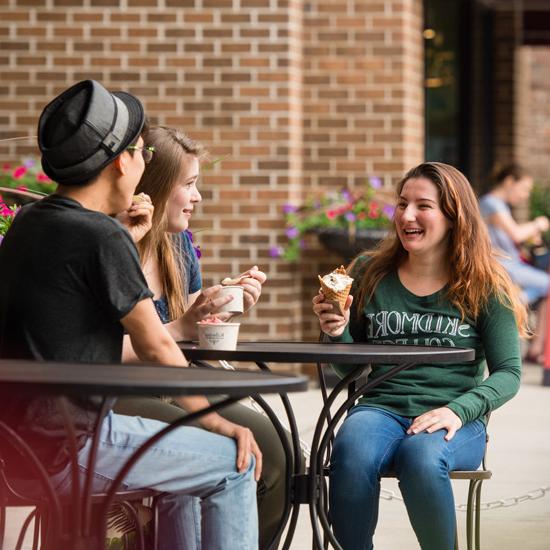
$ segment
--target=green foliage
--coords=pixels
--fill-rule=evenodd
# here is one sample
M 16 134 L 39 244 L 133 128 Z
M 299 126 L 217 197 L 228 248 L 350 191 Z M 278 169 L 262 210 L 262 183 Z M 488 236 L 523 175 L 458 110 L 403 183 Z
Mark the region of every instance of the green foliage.
M 531 192 L 529 204 L 530 214 L 530 219 L 543 215 L 550 218 L 550 188 L 541 186 L 540 184 L 535 184 Z
M 535 184 L 531 192 L 529 202 L 529 216 L 531 220 L 539 216 L 545 216 L 550 218 L 550 188 L 541 186 L 540 184 Z M 543 236 L 544 242 L 546 243 L 550 243 L 550 231 L 547 231 Z

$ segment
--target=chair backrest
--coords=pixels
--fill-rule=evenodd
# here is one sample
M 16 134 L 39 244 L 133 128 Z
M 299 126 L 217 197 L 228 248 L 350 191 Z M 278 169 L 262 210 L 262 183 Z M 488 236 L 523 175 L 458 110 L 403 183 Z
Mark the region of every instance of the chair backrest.
M 45 194 L 17 189 L 2 187 L 0 187 L 0 196 L 3 200 L 8 206 L 15 204 L 19 205 L 23 205 L 44 198 Z

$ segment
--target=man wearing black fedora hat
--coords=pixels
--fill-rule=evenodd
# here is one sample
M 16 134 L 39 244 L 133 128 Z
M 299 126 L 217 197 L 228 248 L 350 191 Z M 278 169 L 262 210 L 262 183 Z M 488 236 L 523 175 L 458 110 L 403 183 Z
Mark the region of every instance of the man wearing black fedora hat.
M 142 271 L 134 242 L 129 233 L 112 215 L 128 209 L 136 235 L 150 228 L 152 208 L 149 203 L 132 205 L 132 196 L 152 152 L 140 137 L 146 119 L 140 100 L 126 92 L 108 92 L 100 83 L 88 79 L 71 87 L 46 105 L 40 117 L 37 133 L 44 171 L 59 184 L 56 193 L 20 210 L 0 248 L 0 357 L 87 363 L 120 363 L 123 332 L 128 332 L 139 359 L 171 365 L 187 366 L 186 360 L 158 318 Z M 181 427 L 159 441 L 139 461 L 124 481 L 128 489 L 147 487 L 169 493 L 161 510 L 161 549 L 183 549 L 184 514 L 178 514 L 180 495 L 202 496 L 202 540 L 204 549 L 234 548 L 234 540 L 242 550 L 257 548 L 257 518 L 255 489 L 256 461 L 261 464 L 261 454 L 250 431 L 211 413 L 200 422 L 207 430 Z M 10 424 L 31 446 L 50 474 L 56 488 L 66 487 L 70 478 L 67 451 L 69 444 L 62 430 L 62 422 L 48 397 L 23 399 L 0 390 L 1 408 L 0 419 Z M 104 491 L 136 447 L 165 426 L 162 422 L 109 413 L 102 426 L 94 482 L 96 491 Z M 78 465 L 86 467 L 97 406 L 92 399 L 79 398 L 69 401 L 79 446 Z M 199 410 L 209 405 L 204 397 L 180 398 L 186 411 Z M 235 504 L 240 512 L 235 522 Z

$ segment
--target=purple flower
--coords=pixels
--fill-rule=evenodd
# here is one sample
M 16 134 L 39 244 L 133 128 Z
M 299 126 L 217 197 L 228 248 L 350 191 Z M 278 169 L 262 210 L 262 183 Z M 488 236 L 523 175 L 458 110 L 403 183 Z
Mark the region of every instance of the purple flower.
M 299 234 L 299 230 L 295 227 L 289 227 L 286 231 L 286 235 L 289 239 L 293 239 L 297 237 Z
M 349 222 L 354 222 L 356 219 L 356 217 L 354 213 L 352 212 L 347 212 L 344 217 Z
M 202 255 L 202 253 L 200 249 L 200 246 L 194 246 L 193 244 L 193 248 L 195 252 L 197 259 L 200 259 Z M 183 232 L 185 232 L 189 239 L 192 244 L 193 242 L 193 234 L 190 230 L 186 230 Z
M 31 168 L 35 166 L 35 160 L 32 159 L 32 158 L 28 158 L 23 161 L 23 166 L 27 168 Z
M 374 177 L 370 177 L 369 180 L 371 187 L 375 189 L 380 189 L 382 186 L 382 181 L 379 177 L 373 176 Z
M 0 244 L 1 244 L 4 238 L 4 236 L 0 235 Z
M 295 206 L 290 204 L 285 204 L 283 207 L 283 213 L 286 214 L 290 214 L 295 212 L 299 209 Z
M 275 258 L 281 257 L 282 253 L 282 248 L 279 246 L 272 246 L 269 251 L 270 257 Z
M 341 194 L 342 194 L 342 197 L 348 202 L 352 202 L 352 196 L 349 190 L 348 189 L 344 189 Z
M 393 219 L 395 211 L 395 207 L 394 207 L 390 205 L 385 205 L 382 210 L 382 211 L 387 218 L 389 219 Z

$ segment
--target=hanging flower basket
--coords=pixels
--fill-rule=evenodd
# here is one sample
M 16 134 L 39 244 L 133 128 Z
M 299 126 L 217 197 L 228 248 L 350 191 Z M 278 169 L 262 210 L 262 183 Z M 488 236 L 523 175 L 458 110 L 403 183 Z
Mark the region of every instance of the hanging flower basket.
M 346 263 L 362 251 L 371 249 L 377 246 L 379 242 L 388 235 L 389 230 L 380 228 L 370 228 L 360 229 L 356 231 L 355 235 L 351 235 L 348 230 L 339 228 L 324 228 L 316 231 L 320 243 L 328 250 L 338 255 L 344 259 Z
M 356 253 L 367 248 L 371 248 L 385 236 L 392 225 L 395 198 L 393 190 L 384 187 L 380 178 L 371 177 L 359 188 L 344 188 L 339 191 L 333 191 L 325 194 L 307 197 L 302 205 L 285 204 L 283 208 L 286 228 L 286 241 L 284 245 L 271 247 L 270 252 L 271 257 L 280 257 L 289 262 L 295 262 L 300 259 L 301 251 L 306 245 L 304 236 L 313 233 L 317 234 L 322 244 L 327 248 L 336 252 L 346 259 L 353 257 Z

